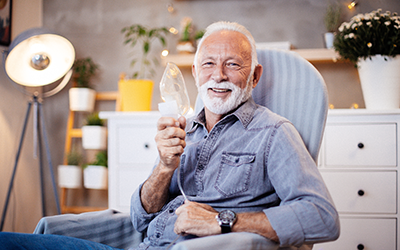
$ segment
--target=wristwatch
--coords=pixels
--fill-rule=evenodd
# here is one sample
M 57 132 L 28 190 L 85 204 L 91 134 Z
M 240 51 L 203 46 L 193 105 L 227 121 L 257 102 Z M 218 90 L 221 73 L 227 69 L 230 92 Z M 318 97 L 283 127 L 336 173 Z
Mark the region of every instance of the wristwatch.
M 216 215 L 216 219 L 218 222 L 221 228 L 221 232 L 222 234 L 231 232 L 231 229 L 237 218 L 236 213 L 230 210 L 224 210 L 220 212 Z

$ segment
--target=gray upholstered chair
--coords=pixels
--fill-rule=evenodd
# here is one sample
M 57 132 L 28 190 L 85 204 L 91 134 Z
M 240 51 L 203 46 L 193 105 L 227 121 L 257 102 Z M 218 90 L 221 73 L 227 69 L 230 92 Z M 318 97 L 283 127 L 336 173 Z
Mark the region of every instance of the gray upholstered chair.
M 253 97 L 256 103 L 265 106 L 291 121 L 299 132 L 313 159 L 317 160 L 326 120 L 328 104 L 326 87 L 323 79 L 317 70 L 308 62 L 294 52 L 270 49 L 258 50 L 259 63 L 263 65 L 264 70 L 261 80 L 253 92 Z M 142 235 L 133 229 L 129 215 L 110 210 L 74 215 L 69 214 L 42 218 L 36 228 L 35 233 L 58 234 L 87 239 L 103 243 L 112 246 L 126 249 L 138 245 L 142 239 Z M 232 234 L 212 236 L 185 241 L 175 245 L 171 249 L 179 250 L 190 249 L 267 249 L 282 249 L 276 244 L 258 235 L 249 233 L 232 233 Z M 313 247 L 304 245 L 301 249 L 310 249 Z M 196 108 L 201 107 L 201 101 L 197 101 Z

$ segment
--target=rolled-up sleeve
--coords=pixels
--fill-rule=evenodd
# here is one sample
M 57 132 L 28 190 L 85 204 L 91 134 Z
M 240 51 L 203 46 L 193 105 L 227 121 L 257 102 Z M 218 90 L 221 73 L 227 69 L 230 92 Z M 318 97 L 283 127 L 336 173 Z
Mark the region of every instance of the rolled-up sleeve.
M 339 237 L 339 218 L 333 202 L 315 163 L 309 154 L 301 138 L 293 126 L 289 123 L 284 123 L 278 127 L 270 139 L 266 159 L 266 163 L 269 177 L 281 201 L 280 205 L 263 210 L 279 238 L 281 246 L 299 246 L 305 243 L 312 243 L 335 240 Z
M 154 213 L 150 214 L 146 212 L 142 205 L 140 195 L 140 191 L 143 185 L 142 183 L 135 191 L 132 196 L 131 199 L 131 203 L 130 214 L 132 223 L 134 227 L 137 231 L 141 232 L 145 231 L 152 219 L 157 216 L 158 213 Z

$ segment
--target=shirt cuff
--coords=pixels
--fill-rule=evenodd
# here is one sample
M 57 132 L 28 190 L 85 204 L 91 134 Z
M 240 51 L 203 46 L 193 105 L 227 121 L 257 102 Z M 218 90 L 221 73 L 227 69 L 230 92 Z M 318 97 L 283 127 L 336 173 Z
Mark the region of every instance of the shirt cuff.
M 305 239 L 302 227 L 296 215 L 292 209 L 288 204 L 283 206 L 272 207 L 265 210 L 264 211 L 272 227 L 276 232 L 280 242 L 281 247 L 291 246 L 293 245 L 299 247 L 303 244 Z

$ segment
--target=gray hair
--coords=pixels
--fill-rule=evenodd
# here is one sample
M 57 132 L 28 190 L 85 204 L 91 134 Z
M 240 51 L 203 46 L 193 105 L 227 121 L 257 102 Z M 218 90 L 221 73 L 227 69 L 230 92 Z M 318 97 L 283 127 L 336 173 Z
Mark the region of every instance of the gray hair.
M 249 42 L 252 50 L 251 53 L 252 58 L 251 69 L 252 75 L 253 73 L 255 68 L 258 63 L 256 48 L 255 41 L 253 37 L 249 31 L 243 26 L 235 22 L 233 22 L 220 21 L 212 24 L 207 27 L 204 35 L 200 41 L 198 45 L 198 48 L 195 54 L 194 61 L 194 65 L 197 71 L 197 62 L 199 50 L 201 47 L 204 40 L 213 33 L 219 31 L 224 30 L 235 31 L 239 32 L 244 35 L 245 35 Z

